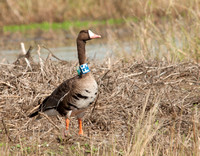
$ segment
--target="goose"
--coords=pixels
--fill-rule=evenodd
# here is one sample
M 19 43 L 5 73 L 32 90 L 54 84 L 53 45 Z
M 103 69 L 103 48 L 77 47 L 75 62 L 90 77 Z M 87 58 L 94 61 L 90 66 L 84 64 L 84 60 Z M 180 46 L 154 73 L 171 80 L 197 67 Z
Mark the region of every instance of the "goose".
M 73 116 L 77 117 L 78 121 L 79 129 L 79 135 L 83 135 L 82 123 L 82 119 L 85 113 L 85 111 L 94 101 L 97 95 L 98 90 L 98 86 L 86 62 L 86 52 L 85 48 L 86 42 L 87 41 L 92 39 L 101 38 L 101 36 L 94 33 L 90 30 L 81 30 L 78 35 L 77 40 L 76 38 L 78 55 L 79 64 L 78 75 L 72 78 L 66 80 L 62 83 L 52 92 L 50 96 L 46 97 L 40 105 L 38 109 L 29 115 L 27 115 L 31 118 L 40 114 L 39 112 L 42 112 L 49 116 L 60 115 L 65 117 L 66 127 L 64 134 L 65 136 L 69 134 L 69 129 L 70 117 Z

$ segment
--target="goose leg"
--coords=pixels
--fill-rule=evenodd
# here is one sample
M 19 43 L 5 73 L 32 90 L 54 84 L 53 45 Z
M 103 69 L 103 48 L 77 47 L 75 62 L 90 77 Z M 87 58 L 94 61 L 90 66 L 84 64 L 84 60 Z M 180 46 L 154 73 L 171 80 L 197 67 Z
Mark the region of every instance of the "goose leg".
M 69 118 L 71 114 L 71 110 L 69 113 L 68 111 L 66 118 L 65 117 L 66 128 L 64 132 L 64 136 L 68 136 L 70 134 L 69 131 L 69 127 L 70 119 Z
M 85 113 L 86 112 L 80 112 L 77 116 L 79 128 L 79 133 L 77 134 L 82 135 L 83 135 L 82 123 L 82 119 Z
M 79 130 L 79 135 L 83 135 L 82 123 L 82 119 L 80 118 L 78 118 Z
M 66 122 L 66 129 L 68 132 L 69 128 L 69 125 L 70 121 L 67 117 Z

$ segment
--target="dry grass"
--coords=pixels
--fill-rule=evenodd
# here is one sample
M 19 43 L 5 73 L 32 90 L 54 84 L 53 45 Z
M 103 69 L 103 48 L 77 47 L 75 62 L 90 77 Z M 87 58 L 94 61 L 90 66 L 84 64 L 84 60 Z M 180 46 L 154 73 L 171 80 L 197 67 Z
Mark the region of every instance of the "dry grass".
M 40 120 L 30 119 L 27 116 L 32 109 L 43 99 L 53 91 L 58 84 L 76 74 L 76 68 L 77 62 L 53 62 L 50 60 L 44 61 L 43 72 L 41 69 L 41 64 L 31 63 L 32 70 L 19 61 L 14 64 L 1 64 L 0 73 L 0 123 L 0 152 L 4 155 L 149 155 L 157 156 L 160 155 L 199 155 L 200 146 L 199 141 L 200 117 L 199 113 L 200 95 L 200 65 L 191 62 L 173 63 L 169 61 L 136 61 L 133 59 L 126 60 L 122 59 L 106 59 L 103 64 L 95 61 L 89 61 L 90 67 L 95 76 L 99 86 L 99 96 L 96 103 L 89 109 L 87 114 L 84 119 L 84 125 L 85 137 L 80 137 L 77 135 L 78 131 L 76 120 L 72 120 L 70 127 L 71 136 L 66 138 L 62 138 L 64 126 L 64 119 L 57 117 L 48 118 L 44 117 Z
M 152 15 L 156 17 L 161 17 L 166 16 L 175 18 L 180 17 L 186 17 L 190 18 L 195 14 L 196 18 L 199 18 L 199 0 L 172 0 L 168 1 L 164 0 L 131 0 L 133 1 L 125 0 L 121 1 L 115 0 L 97 0 L 95 1 L 91 0 L 81 1 L 77 0 L 73 1 L 69 0 L 60 0 L 54 1 L 48 0 L 44 1 L 36 0 L 21 0 L 17 1 L 11 0 L 7 0 L 0 3 L 0 8 L 1 12 L 0 17 L 1 25 L 14 24 L 31 23 L 47 21 L 52 22 L 60 22 L 66 20 L 102 19 L 116 18 L 127 17 L 135 17 L 142 18 L 147 16 Z
M 166 155 L 200 155 L 200 145 L 199 141 L 200 119 L 199 111 L 200 97 L 200 71 L 199 60 L 200 54 L 199 39 L 199 0 L 192 1 L 186 0 L 173 0 L 169 1 L 163 0 L 145 1 L 120 1 L 102 0 L 96 1 L 88 0 L 84 3 L 76 1 L 44 1 L 18 1 L 8 0 L 0 4 L 1 13 L 0 17 L 2 24 L 25 23 L 47 21 L 59 21 L 76 19 L 101 19 L 126 17 L 130 16 L 139 17 L 138 22 L 127 21 L 125 26 L 116 29 L 112 27 L 96 28 L 106 39 L 103 44 L 107 44 L 120 59 L 106 59 L 103 63 L 92 60 L 89 63 L 99 85 L 99 96 L 96 103 L 90 108 L 84 119 L 84 125 L 85 137 L 78 137 L 77 121 L 73 119 L 70 126 L 71 136 L 63 139 L 64 119 L 60 117 L 48 118 L 44 116 L 41 120 L 29 119 L 27 116 L 33 108 L 56 88 L 62 81 L 71 77 L 76 74 L 77 62 L 66 62 L 62 61 L 54 62 L 48 59 L 35 64 L 29 57 L 31 68 L 26 65 L 23 57 L 14 64 L 0 64 L 0 155 L 149 155 L 155 156 Z M 66 43 L 64 35 L 45 33 L 52 41 L 48 45 L 55 41 Z M 122 47 L 121 41 L 130 44 L 131 53 L 127 53 L 126 47 Z M 73 27 L 68 34 L 77 34 Z M 8 34 L 6 37 L 9 41 L 12 35 Z M 22 34 L 18 34 L 15 38 L 19 39 Z M 8 44 L 3 40 L 0 44 Z M 46 6 L 47 2 L 53 5 Z M 14 43 L 11 43 L 13 49 Z

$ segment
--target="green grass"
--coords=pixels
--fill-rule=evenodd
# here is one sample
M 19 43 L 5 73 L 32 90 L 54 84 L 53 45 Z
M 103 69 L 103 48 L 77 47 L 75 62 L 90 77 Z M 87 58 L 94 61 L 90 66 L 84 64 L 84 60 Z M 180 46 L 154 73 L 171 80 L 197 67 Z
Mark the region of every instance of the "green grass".
M 71 27 L 76 28 L 81 28 L 91 26 L 109 25 L 115 25 L 122 24 L 128 21 L 137 21 L 137 19 L 135 18 L 127 18 L 126 21 L 123 19 L 114 19 L 102 20 L 84 21 L 65 21 L 61 23 L 57 23 L 55 22 L 51 23 L 47 22 L 37 23 L 17 25 L 11 25 L 3 26 L 3 32 L 25 32 L 31 30 L 39 29 L 44 31 L 53 30 L 63 29 L 64 30 L 69 30 Z

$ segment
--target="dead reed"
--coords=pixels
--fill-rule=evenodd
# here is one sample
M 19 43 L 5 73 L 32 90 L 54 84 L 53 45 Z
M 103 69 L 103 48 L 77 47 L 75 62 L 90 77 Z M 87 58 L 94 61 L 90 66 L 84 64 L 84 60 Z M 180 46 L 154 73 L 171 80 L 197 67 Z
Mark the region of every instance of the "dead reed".
M 175 18 L 182 17 L 186 17 L 190 18 L 192 16 L 199 18 L 199 0 L 172 0 L 168 1 L 164 0 L 152 0 L 154 1 L 146 0 L 125 0 L 121 1 L 105 0 L 95 0 L 97 1 L 89 0 L 84 1 L 74 0 L 75 1 L 67 0 L 64 1 L 62 0 L 53 1 L 49 0 L 44 1 L 34 0 L 21 0 L 17 1 L 11 0 L 1 1 L 0 6 L 1 13 L 0 16 L 0 25 L 17 24 L 33 23 L 46 21 L 51 22 L 59 22 L 67 20 L 80 20 L 91 19 L 89 20 L 98 19 L 108 19 L 113 18 L 132 17 L 143 18 L 150 15 L 157 17 L 170 17 Z
M 120 59 L 107 59 L 102 63 L 94 61 L 89 61 L 90 66 L 99 86 L 99 95 L 97 100 L 88 111 L 84 119 L 84 126 L 85 136 L 81 137 L 77 136 L 77 124 L 73 119 L 70 128 L 71 136 L 66 138 L 62 138 L 64 126 L 64 120 L 60 117 L 56 117 L 48 118 L 44 116 L 41 120 L 29 119 L 27 116 L 33 108 L 37 106 L 39 102 L 52 92 L 58 84 L 76 74 L 76 70 L 77 62 L 52 62 L 49 56 L 47 60 L 43 60 L 43 65 L 30 61 L 31 69 L 27 67 L 27 63 L 20 62 L 13 64 L 0 64 L 0 148 L 0 152 L 4 155 L 142 155 L 151 155 L 155 156 L 162 155 L 199 155 L 200 146 L 199 141 L 200 117 L 199 113 L 200 103 L 200 65 L 191 62 L 173 63 L 162 61 L 137 61 L 133 59 L 128 60 Z

